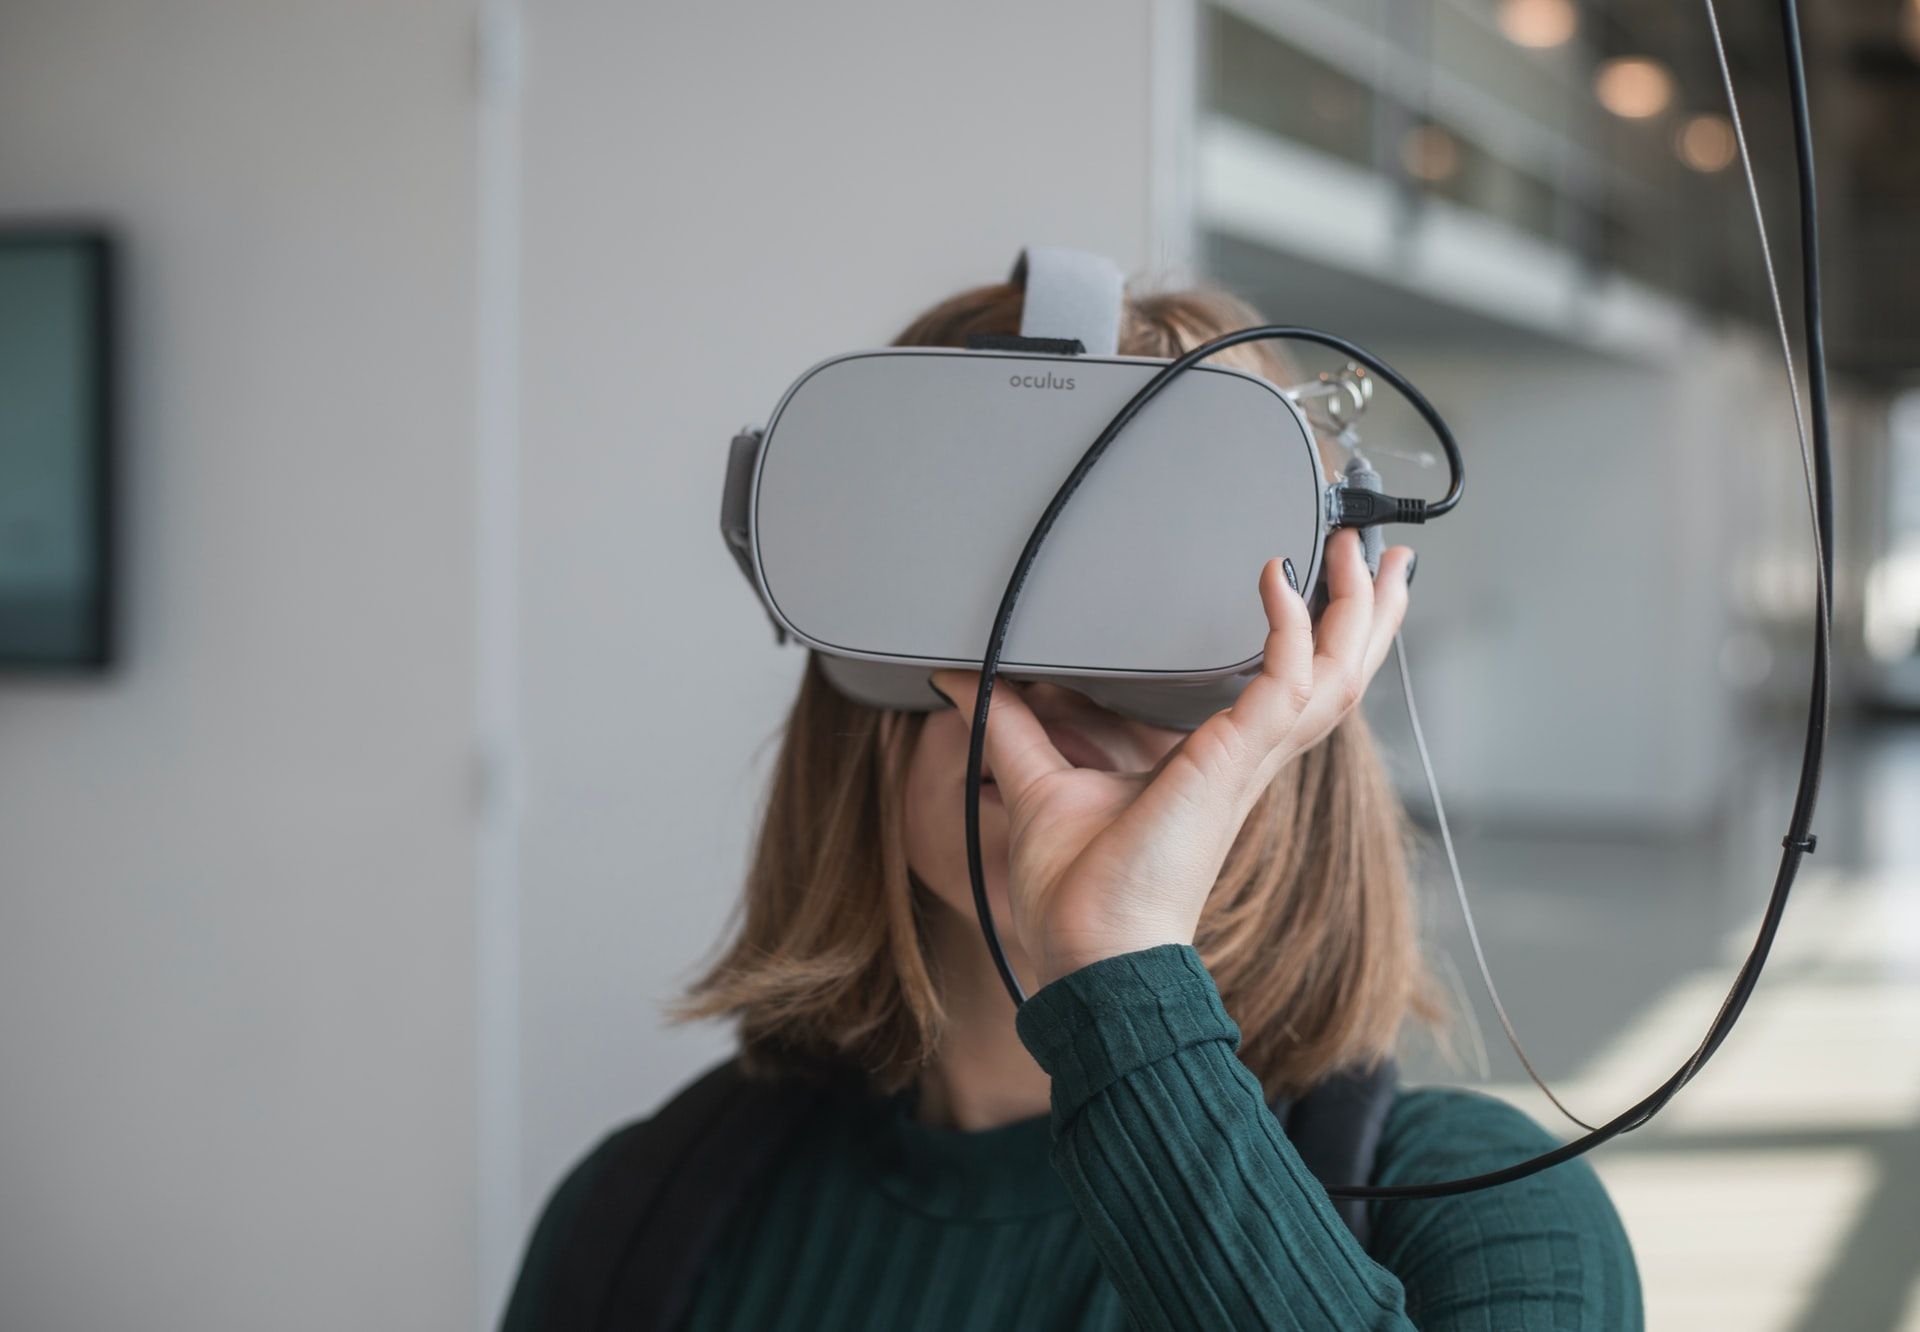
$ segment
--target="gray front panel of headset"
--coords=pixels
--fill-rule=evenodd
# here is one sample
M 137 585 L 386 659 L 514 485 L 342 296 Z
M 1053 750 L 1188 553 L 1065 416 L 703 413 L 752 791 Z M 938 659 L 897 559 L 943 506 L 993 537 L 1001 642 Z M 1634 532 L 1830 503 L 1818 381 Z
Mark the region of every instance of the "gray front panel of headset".
M 1101 428 L 1161 365 L 1153 361 L 890 350 L 835 358 L 801 378 L 768 425 L 752 501 L 758 571 L 775 614 L 805 641 L 831 652 L 892 662 L 977 662 L 1010 572 L 1036 519 Z M 1294 406 L 1268 382 L 1236 371 L 1205 368 L 1175 381 L 1120 435 L 1069 506 L 1035 565 L 1003 655 L 1006 668 L 1193 677 L 1233 670 L 1260 654 L 1266 629 L 1255 580 L 1268 557 L 1288 556 L 1308 587 L 1317 573 L 1324 532 L 1324 479 L 1311 436 Z

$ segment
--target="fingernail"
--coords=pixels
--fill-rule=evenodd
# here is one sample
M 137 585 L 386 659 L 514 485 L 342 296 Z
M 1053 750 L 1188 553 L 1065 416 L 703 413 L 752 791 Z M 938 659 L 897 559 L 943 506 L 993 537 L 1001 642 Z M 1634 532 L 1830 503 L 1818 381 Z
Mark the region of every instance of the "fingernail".
M 1290 587 L 1298 595 L 1300 590 L 1296 571 L 1290 559 L 1283 558 L 1282 562 L 1284 575 Z
M 1406 569 L 1405 580 L 1407 586 L 1411 588 L 1417 569 L 1419 556 L 1416 551 L 1410 558 Z
M 930 690 L 948 706 L 957 706 L 951 698 L 947 695 L 929 678 L 927 682 Z

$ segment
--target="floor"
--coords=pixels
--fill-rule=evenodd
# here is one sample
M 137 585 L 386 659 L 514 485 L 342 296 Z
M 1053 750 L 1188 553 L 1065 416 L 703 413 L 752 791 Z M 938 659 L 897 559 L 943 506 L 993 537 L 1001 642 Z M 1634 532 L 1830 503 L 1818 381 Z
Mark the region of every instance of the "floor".
M 1747 1332 L 1920 1332 L 1920 724 L 1883 721 L 1843 728 L 1832 749 L 1818 817 L 1819 852 L 1807 860 L 1765 975 L 1736 1030 L 1709 1064 L 1653 1124 L 1600 1149 L 1592 1159 L 1611 1189 L 1637 1249 L 1651 1329 L 1741 1328 Z M 1793 735 L 1782 733 L 1776 761 L 1754 767 L 1723 828 L 1694 842 L 1655 843 L 1456 831 L 1464 872 L 1494 976 L 1535 1066 L 1576 1114 L 1597 1123 L 1631 1104 L 1680 1066 L 1711 1021 L 1758 923 L 1792 793 Z M 1483 995 L 1439 856 L 1423 875 L 1430 934 L 1479 1021 L 1464 1024 L 1451 1060 L 1417 1050 L 1407 1058 L 1408 1079 L 1461 1081 L 1510 1098 L 1558 1132 L 1576 1132 L 1525 1079 Z M 1473 1026 L 1478 1026 L 1487 1075 L 1479 1076 Z

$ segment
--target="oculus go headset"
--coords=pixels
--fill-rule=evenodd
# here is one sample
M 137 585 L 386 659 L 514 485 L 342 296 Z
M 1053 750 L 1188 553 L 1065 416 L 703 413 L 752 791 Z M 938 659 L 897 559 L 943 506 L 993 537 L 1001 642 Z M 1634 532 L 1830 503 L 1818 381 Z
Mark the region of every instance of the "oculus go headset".
M 1101 428 L 1149 389 L 1158 400 L 1129 425 L 1126 444 L 1078 490 L 1073 517 L 1060 525 L 1022 591 L 1026 613 L 1001 650 L 998 669 L 1010 677 L 1066 683 L 1105 707 L 1156 725 L 1190 730 L 1231 702 L 1259 668 L 1267 621 L 1246 588 L 1248 572 L 1281 555 L 1303 591 L 1316 585 L 1325 541 L 1333 527 L 1445 512 L 1460 495 L 1459 455 L 1440 425 L 1455 480 L 1445 501 L 1404 506 L 1367 489 L 1375 474 L 1359 465 L 1329 485 L 1309 418 L 1294 394 L 1243 370 L 1204 365 L 1173 380 L 1166 361 L 1115 355 L 1123 298 L 1122 273 L 1110 260 L 1075 250 L 1031 246 L 1016 263 L 1012 279 L 1026 287 L 1020 335 L 968 349 L 896 348 L 841 354 L 812 367 L 785 391 L 764 429 L 737 435 L 729 455 L 721 532 L 780 636 L 819 652 L 823 671 L 843 693 L 873 706 L 910 711 L 937 707 L 927 681 L 934 668 L 977 666 L 1005 581 L 1051 495 Z M 1333 342 L 1410 392 L 1396 374 L 1343 342 Z M 1339 400 L 1364 405 L 1364 387 Z M 1345 384 L 1371 386 L 1355 369 Z

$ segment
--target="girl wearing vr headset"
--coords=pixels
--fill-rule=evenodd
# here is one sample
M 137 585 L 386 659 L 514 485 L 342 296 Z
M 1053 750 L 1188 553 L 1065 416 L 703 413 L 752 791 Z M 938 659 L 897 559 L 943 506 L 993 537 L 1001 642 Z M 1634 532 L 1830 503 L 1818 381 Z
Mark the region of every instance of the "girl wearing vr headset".
M 1011 962 L 1033 997 L 1015 1015 L 975 923 L 961 814 L 974 674 L 936 673 L 946 705 L 928 714 L 873 709 L 839 694 L 811 657 L 785 731 L 734 938 L 682 1003 L 682 1015 L 734 1019 L 741 1053 L 652 1118 L 609 1137 L 554 1193 L 530 1248 L 506 1327 L 967 1328 L 1638 1329 L 1642 1316 L 1631 1248 L 1596 1175 L 1580 1160 L 1484 1193 L 1386 1204 L 1330 1203 L 1323 1184 L 1398 1184 L 1477 1173 L 1541 1152 L 1552 1140 L 1518 1110 L 1466 1091 L 1395 1089 L 1388 1057 L 1403 1029 L 1441 1013 L 1417 946 L 1403 815 L 1356 704 L 1389 651 L 1407 605 L 1414 553 L 1391 547 L 1370 577 L 1354 531 L 1327 543 L 1327 602 L 1316 623 L 1277 559 L 1257 574 L 1269 626 L 1262 671 L 1231 706 L 1188 734 L 1131 721 L 1055 684 L 998 682 L 989 721 L 980 817 L 991 902 Z M 1164 359 L 1258 318 L 1229 296 L 1187 291 L 1126 302 L 1119 351 Z M 912 323 L 900 345 L 948 346 L 1019 329 L 1023 290 L 1007 283 L 957 295 Z M 1218 357 L 1279 384 L 1296 378 L 1270 347 L 1251 344 Z

